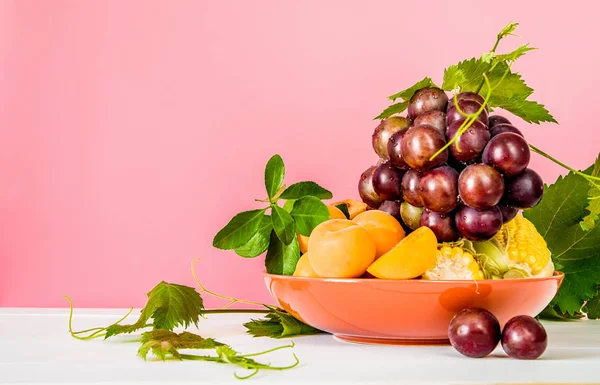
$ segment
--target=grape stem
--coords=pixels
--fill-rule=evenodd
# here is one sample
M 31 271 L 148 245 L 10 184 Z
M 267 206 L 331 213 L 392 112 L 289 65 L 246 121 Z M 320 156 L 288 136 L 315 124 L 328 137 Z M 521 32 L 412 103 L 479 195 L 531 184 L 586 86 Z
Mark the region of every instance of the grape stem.
M 597 189 L 600 190 L 600 184 L 597 182 L 600 181 L 600 177 L 595 176 L 586 174 L 571 167 L 553 157 L 547 153 L 543 151 L 531 144 L 528 144 L 532 151 L 548 159 L 566 169 L 578 175 L 583 177 L 592 185 Z M 590 200 L 595 199 L 600 199 L 600 195 L 597 196 L 589 197 Z

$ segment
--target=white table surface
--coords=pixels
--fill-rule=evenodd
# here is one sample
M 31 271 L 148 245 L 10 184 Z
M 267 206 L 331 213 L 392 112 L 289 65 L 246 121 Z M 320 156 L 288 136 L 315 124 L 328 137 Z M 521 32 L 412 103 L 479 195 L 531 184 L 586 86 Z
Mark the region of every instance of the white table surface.
M 369 384 L 484 384 L 517 383 L 600 383 L 600 321 L 544 322 L 549 336 L 549 347 L 543 357 L 534 361 L 521 361 L 507 357 L 500 347 L 490 356 L 482 359 L 471 359 L 461 356 L 449 346 L 378 346 L 351 344 L 337 341 L 328 334 L 292 338 L 297 347 L 279 351 L 257 358 L 261 362 L 270 362 L 275 365 L 286 365 L 293 362 L 292 352 L 296 353 L 302 363 L 297 368 L 281 372 L 263 371 L 251 379 L 241 382 L 233 377 L 234 370 L 243 375 L 245 370 L 233 366 L 199 361 L 144 361 L 136 355 L 139 344 L 127 336 L 104 340 L 81 341 L 71 338 L 67 330 L 68 313 L 67 309 L 0 309 L 0 384 L 203 384 L 226 383 L 344 384 L 352 383 Z M 200 331 L 189 330 L 231 345 L 236 351 L 250 353 L 289 343 L 289 339 L 254 338 L 246 334 L 242 323 L 261 314 L 215 314 L 200 322 Z M 121 317 L 127 311 L 118 309 L 76 309 L 72 326 L 77 330 L 108 325 Z

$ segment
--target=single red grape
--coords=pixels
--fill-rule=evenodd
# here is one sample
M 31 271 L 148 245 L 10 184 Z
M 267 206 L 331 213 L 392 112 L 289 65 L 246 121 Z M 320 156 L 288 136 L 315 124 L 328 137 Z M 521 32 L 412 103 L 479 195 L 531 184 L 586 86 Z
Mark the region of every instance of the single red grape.
M 506 118 L 502 116 L 498 115 L 490 115 L 488 119 L 488 125 L 490 129 L 497 125 L 498 124 L 511 124 L 511 122 Z
M 497 169 L 499 172 L 508 177 L 520 174 L 528 166 L 530 159 L 530 152 L 528 144 L 522 136 L 512 132 L 504 132 L 493 137 L 486 146 L 482 154 L 482 161 Z
M 409 168 L 402 156 L 401 147 L 402 139 L 408 130 L 409 129 L 402 129 L 392 135 L 389 139 L 387 145 L 387 152 L 389 156 L 389 160 L 397 167 L 401 169 L 407 169 Z
M 449 148 L 452 158 L 460 162 L 467 163 L 471 163 L 479 159 L 486 145 L 490 139 L 490 133 L 483 123 L 476 121 L 457 139 L 457 142 L 452 143 Z M 448 141 L 452 140 L 457 134 L 464 120 L 460 120 L 452 123 L 447 129 L 446 136 Z M 458 141 L 458 149 L 456 144 Z
M 473 241 L 484 241 L 492 238 L 501 228 L 503 223 L 502 218 L 502 214 L 497 206 L 482 210 L 479 210 L 465 205 L 458 208 L 455 215 L 455 219 L 456 225 L 460 233 L 467 239 Z
M 375 170 L 372 177 L 374 190 L 382 200 L 394 200 L 401 199 L 402 196 L 401 183 L 403 175 L 403 171 L 394 166 L 389 160 L 379 165 Z
M 522 315 L 511 318 L 505 325 L 502 334 L 501 345 L 505 352 L 511 357 L 519 359 L 535 359 L 541 356 L 547 348 L 547 334 L 541 323 L 534 318 L 526 315 Z
M 517 208 L 525 209 L 536 206 L 542 198 L 544 191 L 544 186 L 542 178 L 533 170 L 528 168 L 520 174 L 505 180 L 505 192 L 501 203 Z
M 395 133 L 411 126 L 410 120 L 404 117 L 398 116 L 392 116 L 382 121 L 374 130 L 372 137 L 372 145 L 374 150 L 379 157 L 383 159 L 389 159 L 387 147 L 390 137 Z
M 437 152 L 443 148 L 446 143 L 444 136 L 438 132 L 434 127 L 423 125 L 421 126 L 414 126 L 407 131 L 403 137 L 401 143 L 401 152 L 404 160 L 408 166 L 419 171 L 425 171 L 436 166 L 438 166 L 446 162 L 448 158 L 448 151 L 444 150 L 432 160 L 429 159 Z
M 445 213 L 440 213 L 434 212 L 428 209 L 424 209 L 421 214 L 419 224 L 429 228 L 433 231 L 437 238 L 438 242 L 449 242 L 458 240 L 461 235 L 456 227 L 455 220 L 455 216 L 453 212 Z
M 478 209 L 486 209 L 495 206 L 502 198 L 505 191 L 504 181 L 500 173 L 490 166 L 482 163 L 467 166 L 461 173 L 458 179 L 458 191 L 463 202 L 469 206 Z
M 358 185 L 359 195 L 364 203 L 366 203 L 369 207 L 373 208 L 377 208 L 381 204 L 382 200 L 380 196 L 375 192 L 373 185 L 373 178 L 372 180 L 373 173 L 378 166 L 371 166 L 361 174 Z
M 498 319 L 491 313 L 485 309 L 477 308 L 468 308 L 459 312 L 454 316 L 449 325 L 448 334 L 452 346 L 460 353 L 468 357 L 479 358 L 489 355 L 497 346 L 501 338 L 501 329 Z
M 422 114 L 429 111 L 436 110 L 445 111 L 448 101 L 448 97 L 444 91 L 435 87 L 419 89 L 411 98 L 408 105 L 408 115 L 409 119 L 413 120 Z
M 422 114 L 417 117 L 414 122 L 414 126 L 426 125 L 430 126 L 434 128 L 444 136 L 446 132 L 446 116 L 445 112 L 438 110 L 433 110 Z
M 424 173 L 419 180 L 418 190 L 424 207 L 436 212 L 444 213 L 453 210 L 458 205 L 458 172 L 449 166 L 440 166 Z
M 419 207 L 423 207 L 422 201 L 419 194 L 418 188 L 419 182 L 421 175 L 418 171 L 410 169 L 403 176 L 401 184 L 402 192 L 404 200 L 414 206 Z

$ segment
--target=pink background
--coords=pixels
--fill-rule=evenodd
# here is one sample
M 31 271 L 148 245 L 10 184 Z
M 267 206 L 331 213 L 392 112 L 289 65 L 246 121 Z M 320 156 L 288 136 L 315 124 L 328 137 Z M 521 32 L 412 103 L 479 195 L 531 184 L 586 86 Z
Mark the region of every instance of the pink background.
M 528 41 L 541 49 L 528 54 L 515 66 L 535 90 L 534 99 L 545 104 L 562 125 L 527 126 L 515 120 L 531 142 L 578 168 L 589 166 L 598 152 L 598 91 L 600 87 L 597 17 L 597 1 L 580 2 L 575 6 L 555 7 L 546 2 L 505 1 L 501 4 L 482 1 L 374 1 L 78 1 L 20 1 L 0 0 L 0 306 L 66 306 L 63 296 L 68 293 L 79 307 L 123 307 L 144 305 L 145 293 L 160 280 L 192 285 L 189 262 L 197 256 L 204 261 L 198 265 L 201 278 L 214 291 L 261 301 L 270 300 L 262 281 L 263 257 L 247 260 L 211 247 L 212 236 L 238 211 L 257 207 L 252 199 L 265 197 L 262 180 L 264 164 L 273 153 L 281 154 L 288 168 L 287 181 L 314 180 L 329 188 L 337 199 L 356 196 L 358 175 L 376 160 L 369 144 L 375 117 L 387 104 L 385 97 L 429 75 L 439 82 L 446 66 L 489 50 L 499 29 L 511 20 L 522 22 L 518 37 L 508 39 L 499 50 L 508 50 Z M 551 183 L 563 170 L 536 155 L 531 164 Z M 208 307 L 219 303 L 207 298 Z

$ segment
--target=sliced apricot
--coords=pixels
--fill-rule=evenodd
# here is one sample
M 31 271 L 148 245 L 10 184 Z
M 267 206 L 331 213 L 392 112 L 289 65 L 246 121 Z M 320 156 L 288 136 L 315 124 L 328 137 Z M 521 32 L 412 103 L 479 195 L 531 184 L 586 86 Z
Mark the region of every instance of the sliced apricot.
M 383 279 L 412 279 L 420 276 L 432 266 L 436 263 L 437 240 L 435 235 L 432 230 L 427 227 L 420 227 L 408 235 L 394 247 L 378 259 L 368 267 L 367 271 L 375 277 Z
M 333 205 L 327 205 L 330 215 L 330 219 L 346 219 L 345 214 L 339 209 Z M 297 236 L 300 247 L 300 250 L 302 254 L 306 253 L 308 250 L 308 243 L 309 237 L 301 234 L 297 232 Z
M 310 264 L 309 255 L 308 253 L 304 253 L 300 258 L 297 263 L 293 276 L 306 277 L 318 277 L 318 276 Z
M 312 267 L 319 277 L 336 278 L 351 278 L 363 276 L 368 266 L 375 260 L 376 246 L 366 229 L 347 219 L 332 219 L 319 224 L 313 231 L 309 240 L 309 259 Z
M 369 234 L 374 241 L 376 246 L 376 259 L 378 258 L 390 250 L 404 238 L 405 232 L 398 220 L 391 215 L 383 211 L 377 210 L 369 210 L 358 215 L 352 220 L 356 223 L 367 230 Z

